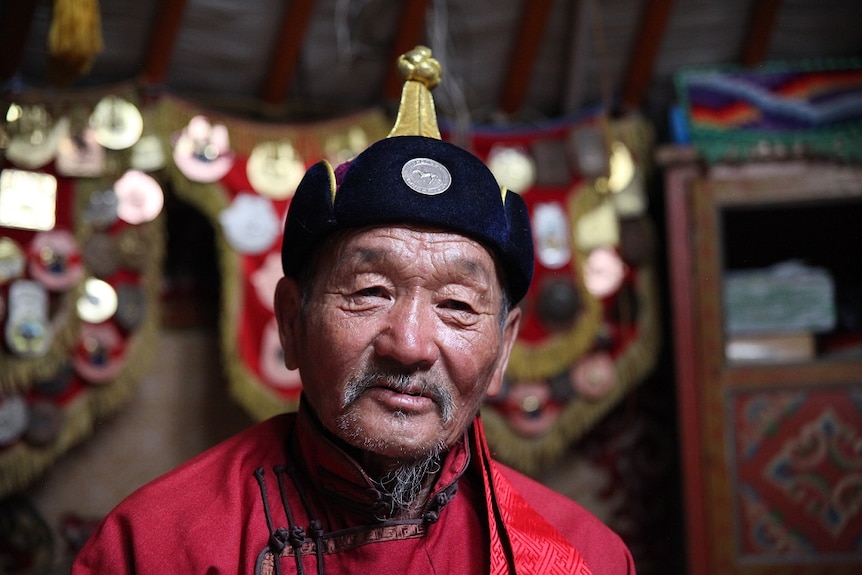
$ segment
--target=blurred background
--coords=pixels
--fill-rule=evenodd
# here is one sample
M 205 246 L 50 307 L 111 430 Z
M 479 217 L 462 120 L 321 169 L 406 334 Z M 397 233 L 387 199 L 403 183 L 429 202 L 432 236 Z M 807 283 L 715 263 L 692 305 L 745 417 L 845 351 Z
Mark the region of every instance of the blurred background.
M 428 46 L 444 71 L 434 95 L 442 135 L 486 160 L 502 185 L 523 195 L 530 209 L 537 255 L 536 280 L 523 305 L 526 318 L 503 391 L 482 408 L 492 448 L 500 459 L 584 504 L 624 537 L 642 573 L 858 573 L 862 563 L 862 459 L 862 280 L 859 273 L 862 133 L 862 9 L 854 0 L 310 0 L 241 2 L 234 0 L 0 0 L 0 321 L 0 573 L 63 573 L 97 521 L 135 488 L 248 425 L 296 405 L 301 387 L 298 375 L 283 368 L 274 329 L 271 295 L 280 273 L 280 228 L 299 176 L 321 158 L 337 166 L 389 132 L 402 90 L 395 59 L 418 45 Z

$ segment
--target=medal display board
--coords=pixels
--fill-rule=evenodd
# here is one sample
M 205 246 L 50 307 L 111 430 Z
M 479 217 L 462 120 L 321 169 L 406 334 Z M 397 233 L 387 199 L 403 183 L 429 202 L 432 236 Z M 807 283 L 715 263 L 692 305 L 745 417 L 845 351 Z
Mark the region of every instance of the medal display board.
M 487 433 L 498 459 L 534 476 L 552 465 L 573 444 L 651 373 L 656 364 L 661 340 L 658 311 L 658 289 L 654 266 L 655 239 L 649 213 L 645 178 L 650 168 L 652 137 L 650 126 L 638 116 L 610 121 L 601 116 L 591 116 L 571 122 L 559 123 L 540 129 L 474 132 L 470 143 L 474 152 L 486 161 L 501 185 L 520 193 L 528 206 L 532 224 L 536 262 L 532 286 L 521 305 L 524 313 L 519 336 L 512 352 L 503 390 L 487 402 L 482 411 Z
M 324 157 L 336 167 L 386 135 L 392 120 L 376 110 L 330 121 L 298 125 L 254 122 L 216 114 L 165 94 L 139 108 L 127 98 L 113 95 L 93 99 L 85 111 L 74 107 L 55 123 L 47 112 L 21 107 L 20 133 L 7 149 L 6 188 L 37 190 L 25 196 L 14 192 L 2 195 L 3 215 L 12 213 L 20 222 L 2 222 L 7 240 L 0 248 L 7 330 L 20 334 L 7 340 L 4 362 L 32 365 L 32 372 L 5 370 L 1 419 L 12 430 L 0 455 L 5 466 L 21 476 L 8 487 L 16 487 L 50 462 L 24 440 L 20 422 L 47 418 L 33 399 L 37 382 L 53 378 L 66 365 L 76 392 L 62 392 L 63 412 L 78 427 L 51 452 L 53 458 L 87 434 L 94 418 L 121 404 L 143 364 L 134 358 L 150 346 L 142 344 L 155 328 L 156 289 L 162 246 L 159 214 L 164 204 L 161 186 L 203 214 L 212 226 L 221 285 L 219 328 L 223 363 L 233 397 L 256 420 L 297 407 L 301 388 L 300 376 L 284 367 L 273 310 L 274 287 L 282 275 L 280 258 L 281 230 L 294 189 L 306 168 Z M 594 115 L 525 131 L 474 132 L 468 146 L 490 166 L 501 184 L 524 197 L 531 213 L 537 257 L 536 282 L 524 301 L 525 319 L 503 390 L 483 407 L 488 433 L 498 457 L 528 473 L 538 473 L 599 420 L 654 368 L 658 351 L 657 291 L 652 260 L 655 241 L 647 212 L 646 176 L 652 141 L 650 126 L 638 118 L 613 121 Z M 40 268 L 21 266 L 18 251 L 44 254 L 48 238 L 64 272 L 38 274 Z M 41 141 L 56 151 L 32 154 Z M 91 361 L 62 361 L 90 353 Z M 33 309 L 24 325 L 21 310 Z M 74 158 L 56 156 L 62 148 Z M 61 144 L 73 135 L 74 145 Z
M 12 104 L 2 130 L 8 139 L 0 173 L 0 320 L 3 328 L 0 349 L 0 496 L 22 489 L 64 453 L 93 432 L 97 419 L 112 413 L 125 402 L 152 359 L 157 338 L 160 276 L 164 247 L 161 187 L 152 176 L 132 168 L 129 150 L 139 139 L 143 121 L 138 106 L 127 96 L 85 95 L 41 99 L 39 104 Z

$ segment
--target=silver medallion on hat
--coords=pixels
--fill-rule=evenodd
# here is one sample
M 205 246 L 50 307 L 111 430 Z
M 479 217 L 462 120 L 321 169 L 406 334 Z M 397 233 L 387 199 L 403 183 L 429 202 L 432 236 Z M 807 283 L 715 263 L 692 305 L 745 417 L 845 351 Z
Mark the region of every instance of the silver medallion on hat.
M 437 195 L 443 193 L 451 186 L 452 178 L 447 168 L 435 160 L 421 157 L 408 160 L 402 168 L 401 174 L 404 181 L 411 189 L 424 195 Z

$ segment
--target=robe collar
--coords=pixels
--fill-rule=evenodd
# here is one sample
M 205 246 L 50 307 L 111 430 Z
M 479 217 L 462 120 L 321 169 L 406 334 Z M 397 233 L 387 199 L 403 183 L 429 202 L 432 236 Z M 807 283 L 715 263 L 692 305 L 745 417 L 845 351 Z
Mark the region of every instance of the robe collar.
M 370 519 L 378 518 L 389 509 L 388 501 L 356 459 L 348 452 L 349 448 L 340 440 L 327 431 L 306 402 L 301 401 L 291 442 L 290 449 L 299 456 L 312 485 L 327 498 L 344 506 L 352 512 Z M 440 470 L 422 512 L 425 521 L 436 522 L 438 512 L 455 497 L 458 480 L 470 466 L 469 433 L 465 431 L 463 438 L 450 448 L 443 457 Z

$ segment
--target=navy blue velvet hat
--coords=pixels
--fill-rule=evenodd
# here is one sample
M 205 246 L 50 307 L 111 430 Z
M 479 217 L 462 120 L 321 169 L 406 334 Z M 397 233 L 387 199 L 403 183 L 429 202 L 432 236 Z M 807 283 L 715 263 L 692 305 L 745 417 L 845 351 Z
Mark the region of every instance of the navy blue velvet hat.
M 513 303 L 520 301 L 528 290 L 532 277 L 534 256 L 529 216 L 523 199 L 516 193 L 501 188 L 492 173 L 479 158 L 459 147 L 436 138 L 422 135 L 398 135 L 410 131 L 417 132 L 417 122 L 410 123 L 410 129 L 399 129 L 405 108 L 405 96 L 402 94 L 402 107 L 391 136 L 376 142 L 336 172 L 328 162 L 322 161 L 309 168 L 292 198 L 285 226 L 282 250 L 282 262 L 285 275 L 294 277 L 298 275 L 315 247 L 332 232 L 340 229 L 399 224 L 420 224 L 458 233 L 479 241 L 493 254 L 504 271 L 507 290 Z M 420 113 L 428 115 L 428 105 L 424 102 Z M 436 132 L 436 115 L 432 127 Z

